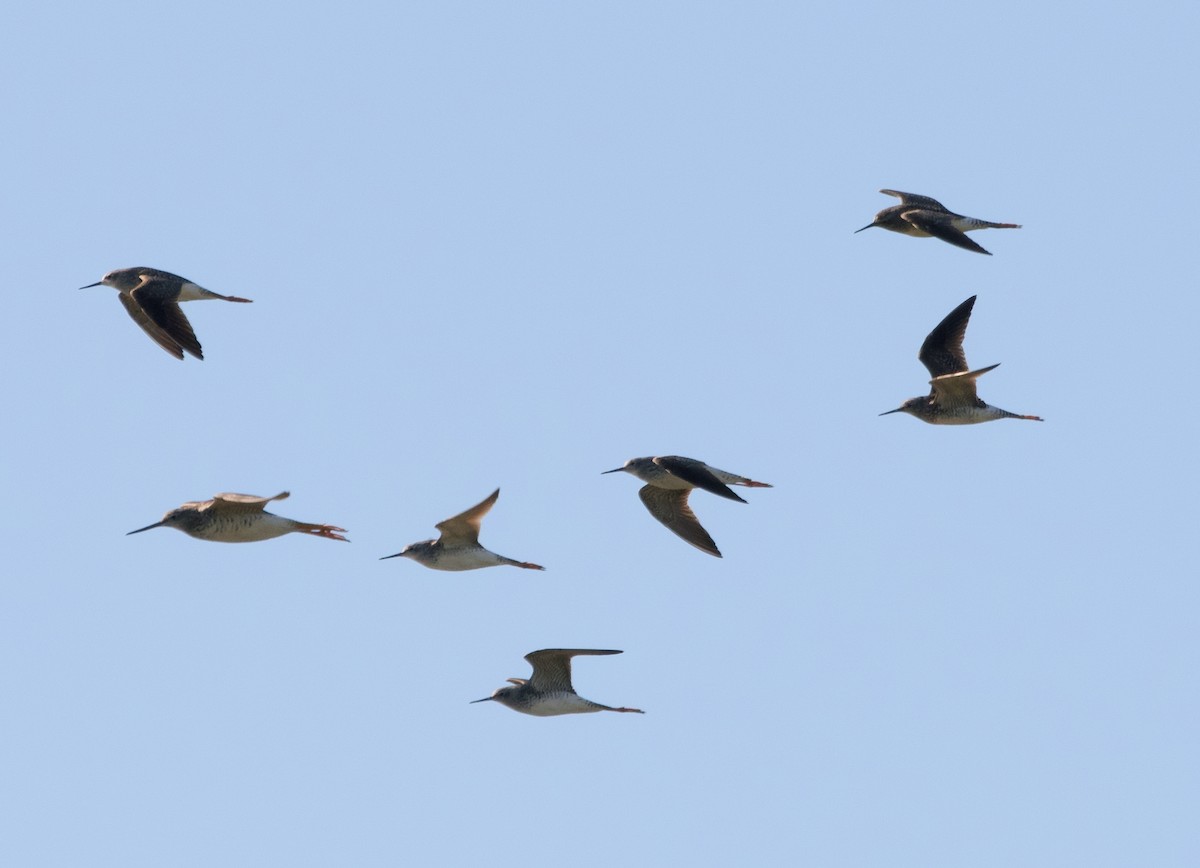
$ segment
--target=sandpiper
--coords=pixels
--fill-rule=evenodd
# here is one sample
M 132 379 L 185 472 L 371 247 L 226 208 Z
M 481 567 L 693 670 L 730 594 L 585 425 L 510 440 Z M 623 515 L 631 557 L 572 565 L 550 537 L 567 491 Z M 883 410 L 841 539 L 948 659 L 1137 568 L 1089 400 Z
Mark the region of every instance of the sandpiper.
M 198 539 L 232 543 L 262 541 L 295 532 L 336 540 L 349 541 L 338 533 L 346 533 L 345 529 L 331 525 L 305 523 L 282 517 L 263 511 L 269 501 L 286 499 L 290 493 L 285 491 L 271 497 L 231 493 L 216 494 L 212 500 L 200 502 L 189 502 L 168 512 L 161 521 L 131 532 L 127 536 L 158 527 L 172 527 Z
M 198 359 L 203 359 L 201 346 L 188 320 L 179 307 L 180 302 L 196 300 L 216 299 L 249 304 L 250 299 L 213 293 L 178 275 L 152 268 L 136 267 L 110 271 L 99 281 L 80 289 L 103 285 L 118 289 L 120 300 L 131 317 L 157 344 L 170 354 L 182 360 L 186 351 Z
M 957 214 L 950 211 L 937 201 L 925 196 L 887 189 L 882 189 L 881 193 L 900 198 L 901 204 L 882 209 L 875 217 L 872 223 L 855 232 L 861 232 L 867 228 L 878 227 L 917 237 L 935 237 L 952 244 L 979 253 L 991 255 L 988 251 L 965 235 L 967 231 L 987 228 L 1021 228 L 1019 224 L 990 222 Z
M 543 566 L 528 562 L 518 561 L 492 552 L 481 546 L 478 541 L 482 519 L 491 509 L 500 494 L 498 489 L 480 503 L 461 513 L 434 526 L 442 533 L 437 540 L 427 540 L 408 545 L 400 552 L 380 559 L 408 557 L 429 568 L 450 571 L 462 571 L 502 565 L 509 565 L 525 569 L 544 570 Z
M 962 344 L 976 297 L 972 296 L 955 308 L 926 338 L 920 349 L 919 358 L 933 378 L 930 382 L 932 389 L 928 396 L 911 398 L 898 408 L 879 415 L 904 412 L 931 424 L 972 424 L 1006 418 L 1044 421 L 1038 416 L 1015 414 L 990 405 L 977 396 L 976 379 L 1000 363 L 969 372 Z
M 773 487 L 766 483 L 756 481 L 712 467 L 699 460 L 678 456 L 630 458 L 622 467 L 602 473 L 627 472 L 648 483 L 639 490 L 639 496 L 651 514 L 676 534 L 700 550 L 717 557 L 722 556 L 714 541 L 700 524 L 688 504 L 688 498 L 692 489 L 700 488 L 723 497 L 745 503 L 746 501 L 731 490 L 727 485 L 740 485 L 748 487 Z
M 524 655 L 533 668 L 531 679 L 506 678 L 513 686 L 499 688 L 489 697 L 471 702 L 496 701 L 516 711 L 537 716 L 548 716 L 605 711 L 625 713 L 644 713 L 641 709 L 605 706 L 580 697 L 571 684 L 571 657 L 586 655 L 594 656 L 619 654 L 624 652 L 616 650 L 563 649 L 543 649 Z

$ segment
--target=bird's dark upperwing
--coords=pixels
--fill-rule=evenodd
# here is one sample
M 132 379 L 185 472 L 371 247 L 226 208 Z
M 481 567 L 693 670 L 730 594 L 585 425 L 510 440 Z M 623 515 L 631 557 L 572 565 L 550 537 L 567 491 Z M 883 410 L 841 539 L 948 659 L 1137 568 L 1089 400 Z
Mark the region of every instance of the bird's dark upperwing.
M 184 353 L 180 344 L 154 322 L 139 305 L 136 301 L 127 294 L 122 292 L 118 296 L 125 309 L 138 326 L 161 347 L 170 354 L 178 359 L 184 359 Z
M 911 205 L 916 208 L 922 208 L 949 213 L 948 209 L 936 200 L 926 196 L 888 189 L 883 189 L 879 191 L 886 195 L 894 196 L 900 199 L 902 205 Z
M 661 456 L 653 459 L 654 463 L 683 480 L 697 487 L 719 496 L 745 503 L 746 501 L 737 494 L 711 472 L 703 462 L 680 456 Z
M 918 357 L 933 378 L 969 370 L 963 349 L 963 341 L 976 297 L 972 296 L 958 306 L 939 323 L 929 334 L 922 345 Z
M 906 221 L 931 236 L 968 250 L 987 255 L 992 254 L 971 239 L 963 232 L 953 225 L 954 215 L 921 209 L 904 211 L 901 216 Z
M 203 358 L 201 346 L 189 322 L 172 295 L 165 293 L 169 288 L 164 282 L 143 277 L 143 283 L 130 292 L 132 299 L 154 323 L 184 350 L 199 359 Z

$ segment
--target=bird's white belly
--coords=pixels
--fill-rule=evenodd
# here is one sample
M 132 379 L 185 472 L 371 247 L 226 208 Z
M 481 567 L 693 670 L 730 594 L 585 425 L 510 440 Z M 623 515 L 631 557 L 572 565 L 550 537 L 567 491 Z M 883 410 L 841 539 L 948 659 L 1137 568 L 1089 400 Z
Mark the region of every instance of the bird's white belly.
M 639 474 L 639 478 L 657 488 L 672 490 L 680 490 L 691 489 L 696 486 L 674 475 L 664 471 L 659 471 L 658 473 L 642 475 Z
M 179 295 L 177 300 L 181 302 L 193 300 L 199 300 L 214 297 L 211 293 L 203 288 L 189 281 L 184 281 L 181 286 Z
M 200 529 L 192 535 L 205 540 L 232 543 L 260 541 L 275 538 L 294 530 L 292 520 L 269 514 L 252 515 L 229 518 Z
M 481 547 L 445 550 L 431 566 L 436 569 L 448 571 L 462 571 L 502 565 L 505 561 L 499 556 Z
M 529 714 L 537 716 L 552 716 L 575 713 L 587 713 L 596 712 L 602 709 L 575 694 L 561 694 L 542 698 L 528 709 Z

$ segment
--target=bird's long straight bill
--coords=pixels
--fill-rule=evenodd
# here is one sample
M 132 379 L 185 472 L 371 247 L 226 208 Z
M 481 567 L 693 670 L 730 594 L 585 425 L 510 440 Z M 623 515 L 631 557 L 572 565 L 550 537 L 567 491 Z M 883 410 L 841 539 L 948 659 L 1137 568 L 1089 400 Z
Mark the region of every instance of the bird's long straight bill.
M 80 290 L 88 288 L 90 288 L 102 285 L 101 282 L 95 282 L 97 283 L 90 284 L 79 288 Z
M 164 523 L 161 521 L 150 525 L 133 531 L 128 532 L 126 535 L 130 535 L 143 532 L 152 529 L 163 526 Z
M 609 474 L 610 473 L 619 472 L 625 469 L 624 467 L 620 468 L 616 468 L 612 470 L 607 471 L 603 471 L 601 475 Z
M 469 702 L 469 704 L 475 704 L 486 701 L 490 701 L 495 698 L 490 696 L 482 699 Z
M 857 234 L 859 232 L 863 231 L 868 228 L 871 228 L 877 225 L 874 221 L 873 223 L 863 227 L 860 229 L 855 231 L 853 234 Z
M 878 414 L 881 416 L 903 411 L 903 408 L 896 408 L 896 409 Z
M 382 557 L 379 559 L 389 559 L 399 557 L 404 553 L 402 551 L 401 553 L 397 553 L 392 555 Z

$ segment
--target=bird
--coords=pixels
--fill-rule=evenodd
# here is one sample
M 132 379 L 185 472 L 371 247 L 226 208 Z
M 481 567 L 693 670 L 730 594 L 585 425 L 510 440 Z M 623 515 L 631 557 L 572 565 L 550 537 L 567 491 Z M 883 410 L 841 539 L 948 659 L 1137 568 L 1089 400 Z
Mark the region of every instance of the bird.
M 934 237 L 971 251 L 987 255 L 991 253 L 966 236 L 965 232 L 987 228 L 1021 228 L 1019 224 L 992 222 L 953 213 L 931 197 L 882 188 L 881 193 L 900 198 L 901 203 L 879 211 L 872 222 L 855 233 L 874 227 L 878 227 L 917 237 Z
M 577 656 L 616 655 L 624 652 L 616 650 L 565 649 L 543 649 L 526 654 L 524 659 L 531 664 L 533 671 L 531 679 L 507 678 L 513 686 L 498 688 L 491 696 L 469 703 L 474 704 L 486 701 L 496 701 L 515 711 L 537 716 L 548 716 L 605 711 L 645 714 L 641 709 L 602 705 L 580 697 L 571 684 L 571 658 Z
M 143 267 L 112 270 L 99 281 L 80 288 L 85 289 L 102 285 L 118 289 L 119 299 L 132 319 L 164 350 L 181 361 L 185 351 L 198 359 L 203 359 L 202 348 L 188 320 L 179 307 L 180 302 L 196 300 L 217 299 L 241 303 L 252 303 L 250 299 L 223 295 L 207 290 L 180 276 L 161 270 Z
M 271 497 L 232 493 L 217 494 L 209 501 L 189 502 L 165 514 L 162 520 L 126 534 L 131 535 L 159 527 L 172 527 L 198 539 L 230 543 L 252 542 L 270 539 L 292 532 L 350 542 L 339 533 L 346 533 L 345 529 L 331 525 L 304 523 L 263 511 L 268 502 L 289 498 L 289 492 L 285 491 Z
M 747 502 L 731 490 L 727 485 L 740 485 L 748 487 L 771 488 L 769 484 L 756 481 L 712 467 L 699 460 L 678 456 L 658 456 L 628 459 L 622 467 L 602 473 L 627 472 L 648 483 L 639 490 L 639 495 L 651 515 L 683 539 L 702 551 L 719 558 L 723 556 L 711 537 L 700 524 L 687 502 L 691 489 L 700 488 L 722 497 L 743 503 Z
M 927 396 L 908 399 L 898 408 L 881 414 L 904 412 L 930 424 L 972 424 L 1007 418 L 1043 421 L 1039 416 L 1017 414 L 989 405 L 977 396 L 976 380 L 983 374 L 996 368 L 999 363 L 973 371 L 969 371 L 962 345 L 976 297 L 972 296 L 958 306 L 939 323 L 923 342 L 918 356 L 931 375 L 931 393 Z
M 429 568 L 448 571 L 463 571 L 495 566 L 506 565 L 535 570 L 545 570 L 543 566 L 528 562 L 519 561 L 491 552 L 478 543 L 482 520 L 496 502 L 500 490 L 496 489 L 493 493 L 478 504 L 463 512 L 434 525 L 441 533 L 438 539 L 413 543 L 405 547 L 401 552 L 381 558 L 407 557 Z

